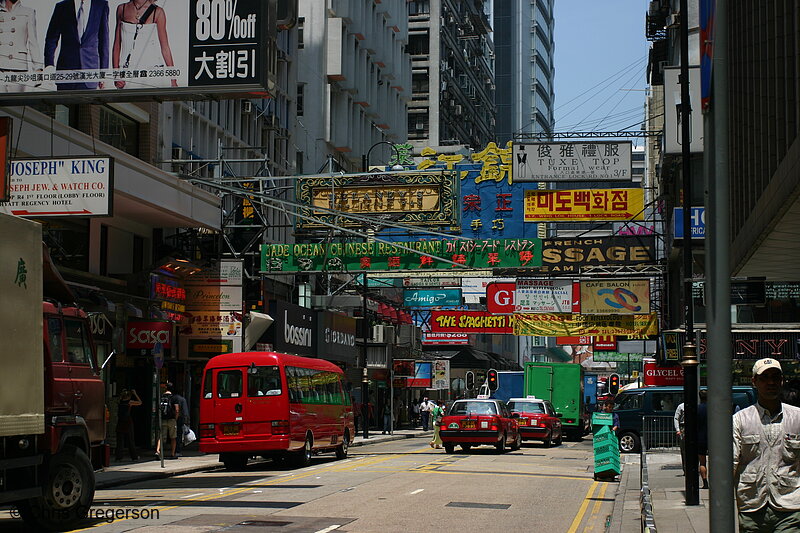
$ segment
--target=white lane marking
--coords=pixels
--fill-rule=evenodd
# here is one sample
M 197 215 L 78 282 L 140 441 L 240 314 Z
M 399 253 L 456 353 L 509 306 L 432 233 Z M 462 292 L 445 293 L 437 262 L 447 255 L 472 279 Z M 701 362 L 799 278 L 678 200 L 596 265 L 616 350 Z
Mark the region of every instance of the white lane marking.
M 418 489 L 416 490 L 411 492 L 410 495 L 415 495 L 424 491 L 424 489 Z
M 341 525 L 332 525 L 328 527 L 317 531 L 314 533 L 328 533 L 337 529 L 341 527 Z
M 194 493 L 196 494 L 186 495 L 188 496 L 183 496 L 182 499 L 192 498 L 194 497 L 203 495 L 203 493 Z

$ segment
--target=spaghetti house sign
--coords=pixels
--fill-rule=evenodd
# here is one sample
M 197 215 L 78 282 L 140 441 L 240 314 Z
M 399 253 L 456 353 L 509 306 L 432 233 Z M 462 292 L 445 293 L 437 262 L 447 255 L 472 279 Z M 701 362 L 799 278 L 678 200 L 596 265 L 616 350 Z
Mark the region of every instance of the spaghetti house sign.
M 261 245 L 262 272 L 343 272 L 364 271 L 371 272 L 404 271 L 430 271 L 478 268 L 479 269 L 537 267 L 542 265 L 541 240 L 536 238 L 523 239 L 437 240 L 399 242 L 395 244 L 380 242 L 289 244 Z

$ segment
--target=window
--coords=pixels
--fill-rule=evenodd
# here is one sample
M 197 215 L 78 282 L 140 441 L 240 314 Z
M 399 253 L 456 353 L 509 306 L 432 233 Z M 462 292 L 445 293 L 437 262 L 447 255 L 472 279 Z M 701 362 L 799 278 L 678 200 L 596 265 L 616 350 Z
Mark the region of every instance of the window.
M 342 389 L 340 375 L 334 372 L 324 371 L 294 367 L 286 367 L 287 384 L 289 391 L 290 402 L 312 404 L 347 405 Z
M 498 414 L 496 410 L 496 405 L 492 402 L 466 401 L 468 402 L 456 402 L 451 409 L 449 415 L 465 415 L 469 414 L 480 415 L 494 415 Z
M 430 4 L 429 0 L 410 0 L 408 3 L 409 15 L 430 14 Z
M 203 387 L 203 398 L 207 399 L 211 399 L 213 395 L 212 390 L 213 383 L 212 378 L 213 373 L 214 372 L 210 371 L 206 373 L 204 382 Z
M 663 411 L 671 413 L 675 411 L 676 407 L 681 401 L 682 393 L 654 393 L 652 397 L 652 406 L 654 411 Z
M 139 151 L 139 123 L 136 121 L 108 107 L 100 107 L 99 130 L 99 137 L 101 141 L 134 156 L 138 157 Z
M 541 402 L 509 402 L 509 408 L 513 411 L 520 412 L 541 413 L 545 412 L 544 408 L 544 404 Z
M 296 108 L 296 113 L 297 117 L 302 117 L 304 113 L 304 84 L 297 84 Z
M 84 364 L 91 364 L 91 347 L 85 329 L 85 324 L 81 321 L 65 319 L 65 326 L 67 349 L 67 356 L 69 363 Z
M 62 330 L 62 325 L 61 320 L 54 318 L 50 318 L 48 321 L 48 332 L 50 356 L 52 362 L 63 362 Z
M 407 49 L 409 55 L 426 55 L 430 53 L 429 40 L 429 35 L 425 32 L 420 34 L 413 34 L 409 35 Z
M 642 405 L 642 395 L 638 394 L 634 395 L 627 394 L 622 396 L 622 398 L 618 398 L 617 402 L 613 410 L 630 409 L 641 409 Z
M 247 389 L 248 397 L 269 396 L 278 396 L 282 391 L 279 367 L 275 366 L 267 367 L 255 367 L 255 372 L 248 370 L 248 382 Z
M 238 398 L 242 396 L 242 387 L 243 383 L 241 370 L 231 370 L 227 371 L 219 371 L 217 374 L 217 394 L 218 398 Z
M 304 49 L 304 17 L 298 17 L 297 34 L 298 44 L 297 49 Z

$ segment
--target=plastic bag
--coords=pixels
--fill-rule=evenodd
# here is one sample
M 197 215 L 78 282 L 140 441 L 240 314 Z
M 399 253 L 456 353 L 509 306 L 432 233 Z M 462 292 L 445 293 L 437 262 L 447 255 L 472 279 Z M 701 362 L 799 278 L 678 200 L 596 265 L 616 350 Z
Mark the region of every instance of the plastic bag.
M 183 445 L 186 446 L 195 441 L 196 440 L 196 436 L 192 429 L 191 429 L 187 427 L 183 437 Z

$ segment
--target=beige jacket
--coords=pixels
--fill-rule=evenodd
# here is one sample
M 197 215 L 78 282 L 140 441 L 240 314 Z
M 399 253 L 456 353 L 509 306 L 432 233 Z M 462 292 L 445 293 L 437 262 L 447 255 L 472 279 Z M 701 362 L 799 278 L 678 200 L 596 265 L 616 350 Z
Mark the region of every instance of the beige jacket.
M 27 71 L 43 70 L 43 50 L 39 45 L 36 30 L 34 10 L 23 5 L 24 0 L 20 1 L 13 9 L 8 11 L 5 0 L 0 0 L 0 70 Z
M 768 504 L 772 509 L 780 511 L 800 511 L 800 408 L 782 403 L 782 412 L 773 418 L 761 405 L 757 404 L 740 411 L 734 415 L 733 421 L 734 471 L 737 501 L 740 512 L 755 511 Z

